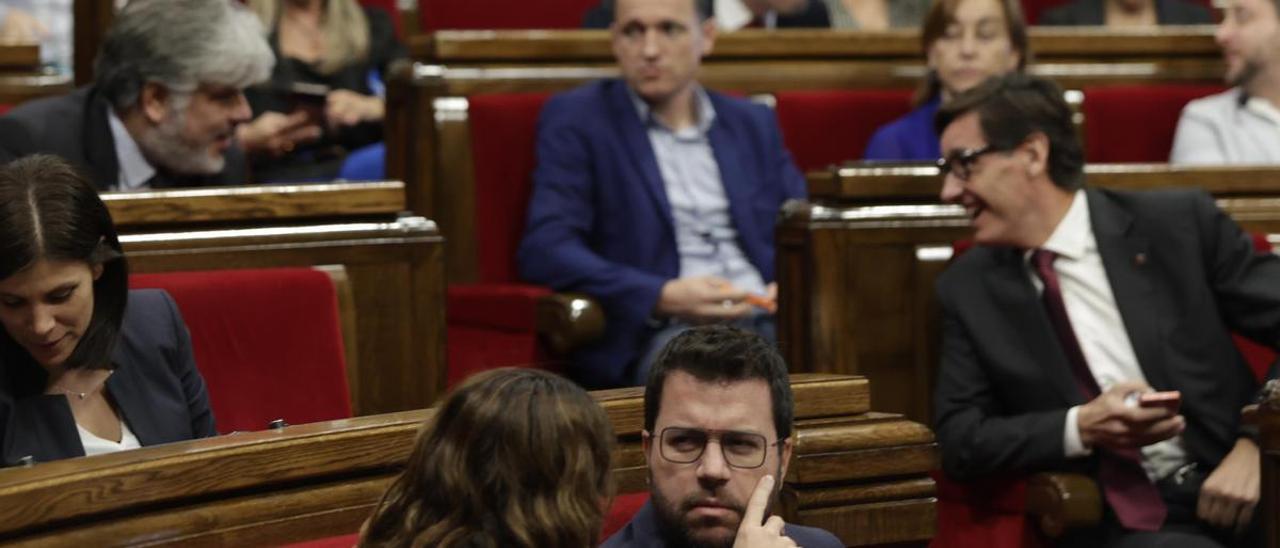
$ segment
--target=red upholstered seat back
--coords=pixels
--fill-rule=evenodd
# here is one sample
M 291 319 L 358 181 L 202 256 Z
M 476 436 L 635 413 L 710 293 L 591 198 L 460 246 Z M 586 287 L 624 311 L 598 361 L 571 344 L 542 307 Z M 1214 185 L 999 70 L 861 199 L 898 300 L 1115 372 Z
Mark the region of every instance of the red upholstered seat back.
M 427 31 L 446 29 L 575 29 L 580 27 L 586 11 L 598 4 L 600 0 L 417 0 L 422 30 Z
M 911 90 L 893 90 L 865 89 L 861 90 L 794 91 L 775 93 L 777 115 L 785 143 L 800 170 L 805 172 L 861 158 L 867 144 L 877 128 L 911 111 Z
M 206 382 L 219 432 L 263 430 L 269 421 L 280 418 L 293 425 L 352 416 L 335 287 L 326 273 L 308 268 L 281 269 L 205 271 L 131 275 L 131 288 L 163 288 L 174 298 L 190 331 L 196 363 Z
M 1233 335 L 1234 342 L 1256 375 L 1258 379 L 1264 379 L 1272 363 L 1276 358 L 1276 352 L 1270 348 L 1259 344 L 1238 335 Z M 1257 233 L 1251 233 L 1255 248 L 1261 253 L 1271 253 L 1273 249 L 1265 234 Z
M 1222 91 L 1222 85 L 1178 85 L 1144 85 L 1089 87 L 1083 89 L 1084 97 L 1083 107 L 1085 136 L 1085 158 L 1088 163 L 1156 162 L 1161 163 L 1168 161 L 1178 120 L 1184 106 L 1193 99 Z
M 469 116 L 475 189 L 475 230 L 478 283 L 517 283 L 515 256 L 523 230 L 532 189 L 531 175 L 536 165 L 535 145 L 537 120 L 542 107 L 551 94 L 494 94 L 469 97 Z

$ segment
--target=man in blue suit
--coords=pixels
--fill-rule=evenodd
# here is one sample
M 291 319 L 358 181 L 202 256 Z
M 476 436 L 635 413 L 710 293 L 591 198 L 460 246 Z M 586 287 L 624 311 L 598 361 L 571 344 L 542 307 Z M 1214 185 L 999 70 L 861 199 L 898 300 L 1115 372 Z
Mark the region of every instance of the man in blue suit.
M 600 301 L 607 315 L 605 337 L 574 355 L 571 374 L 590 388 L 643 384 L 656 350 L 689 325 L 726 320 L 773 337 L 772 308 L 775 300 L 773 231 L 782 202 L 805 196 L 805 184 L 783 144 L 774 115 L 768 108 L 703 89 L 696 80 L 701 58 L 712 50 L 716 26 L 696 0 L 619 0 L 611 28 L 613 49 L 624 78 L 595 82 L 554 97 L 545 106 L 538 126 L 537 165 L 525 234 L 517 256 L 522 278 L 560 290 L 583 292 Z

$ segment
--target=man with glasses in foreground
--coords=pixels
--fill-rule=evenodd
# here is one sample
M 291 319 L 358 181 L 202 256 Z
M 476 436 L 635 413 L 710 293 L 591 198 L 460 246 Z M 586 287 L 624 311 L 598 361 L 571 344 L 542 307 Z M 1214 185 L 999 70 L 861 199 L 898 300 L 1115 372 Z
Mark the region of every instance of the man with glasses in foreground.
M 1259 450 L 1250 431 L 1240 425 L 1240 410 L 1253 399 L 1259 383 L 1230 338 L 1232 331 L 1274 348 L 1280 344 L 1280 258 L 1255 252 L 1251 239 L 1201 190 L 1126 192 L 1085 187 L 1083 155 L 1060 88 L 1046 80 L 1020 74 L 992 79 L 943 106 L 936 117 L 942 144 L 943 201 L 964 206 L 971 219 L 976 247 L 954 261 L 936 283 L 943 316 L 942 359 L 935 392 L 935 424 L 946 474 L 959 479 L 1050 470 L 1084 473 L 1096 479 L 1106 508 L 1100 527 L 1068 533 L 1061 546 L 1253 546 L 1260 535 L 1252 516 L 1259 497 Z
M 645 392 L 643 445 L 649 472 L 651 498 L 624 528 L 602 544 L 603 548 L 642 547 L 788 547 L 825 548 L 843 546 L 833 535 L 821 529 L 785 524 L 779 516 L 769 517 L 793 450 L 793 400 L 786 365 L 776 349 L 759 335 L 727 326 L 701 326 L 683 332 L 666 345 L 652 367 Z

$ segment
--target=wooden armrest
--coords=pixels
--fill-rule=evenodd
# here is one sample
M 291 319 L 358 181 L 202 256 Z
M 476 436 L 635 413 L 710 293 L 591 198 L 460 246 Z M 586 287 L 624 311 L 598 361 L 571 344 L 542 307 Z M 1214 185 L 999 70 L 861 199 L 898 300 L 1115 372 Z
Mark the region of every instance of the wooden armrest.
M 1053 473 L 1040 473 L 1028 479 L 1026 494 L 1026 511 L 1038 524 L 1042 532 L 1050 538 L 1057 538 L 1068 530 L 1095 526 L 1101 521 L 1103 506 L 1100 492 L 1093 479 L 1081 474 Z
M 563 355 L 601 337 L 604 331 L 605 321 L 604 312 L 598 303 L 584 294 L 572 293 L 556 293 L 540 298 L 537 305 L 537 330 L 555 354 Z

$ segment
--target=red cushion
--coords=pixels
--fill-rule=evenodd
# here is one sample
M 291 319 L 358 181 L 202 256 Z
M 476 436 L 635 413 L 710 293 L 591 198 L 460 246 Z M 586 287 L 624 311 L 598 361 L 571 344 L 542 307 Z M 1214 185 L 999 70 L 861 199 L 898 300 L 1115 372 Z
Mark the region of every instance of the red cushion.
M 351 408 L 335 289 L 328 274 L 308 268 L 209 271 L 131 275 L 131 288 L 163 288 L 174 298 L 190 331 L 196 363 L 205 380 L 219 432 L 262 430 L 270 420 L 281 418 L 292 425 L 351 417 Z
M 1139 85 L 1092 87 L 1084 88 L 1085 159 L 1090 163 L 1154 162 L 1163 163 L 1168 161 L 1178 120 L 1185 105 L 1193 99 L 1223 91 L 1222 85 L 1197 85 L 1172 84 L 1168 85 Z
M 775 94 L 777 115 L 784 140 L 800 170 L 806 172 L 860 158 L 876 129 L 911 111 L 911 90 L 883 90 L 869 89 L 865 90 L 802 91 L 779 92 Z
M 623 528 L 649 499 L 649 492 L 633 493 L 620 494 L 615 497 L 606 515 L 602 529 L 601 540 L 605 540 Z
M 575 29 L 580 27 L 586 11 L 598 4 L 598 0 L 417 0 L 422 30 L 427 31 L 446 29 Z
M 499 94 L 469 97 L 469 119 L 475 187 L 475 235 L 477 243 L 478 281 L 488 283 L 517 282 L 515 256 L 523 230 L 532 189 L 531 175 L 536 164 L 535 152 L 537 121 L 541 108 L 551 94 Z
M 448 301 L 448 316 L 447 327 L 449 362 L 447 380 L 449 387 L 477 372 L 504 366 L 527 366 L 550 367 L 536 335 L 536 304 L 539 298 L 550 293 L 547 288 L 521 284 L 469 284 L 465 285 L 452 285 L 447 289 Z

